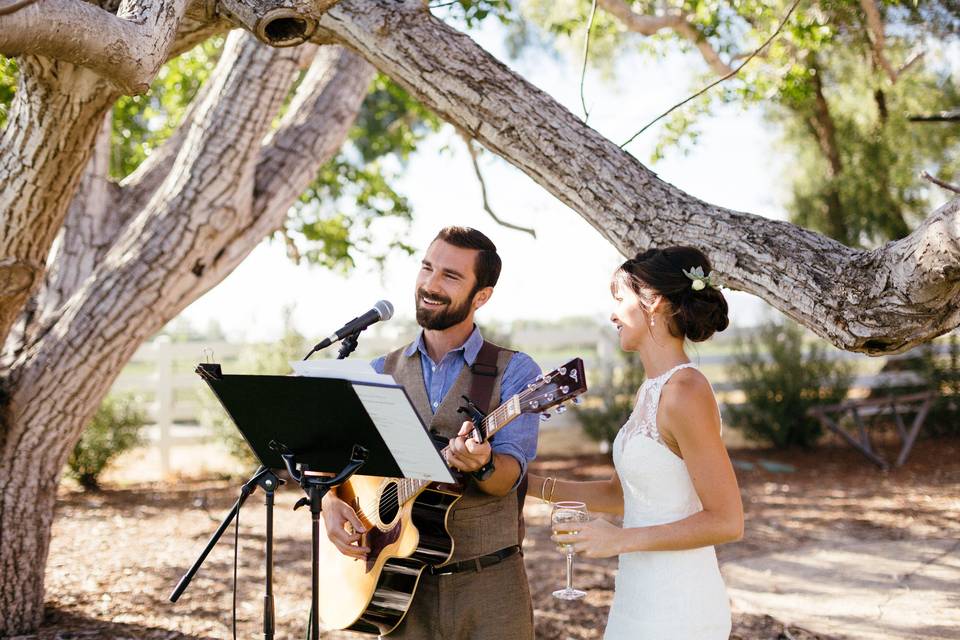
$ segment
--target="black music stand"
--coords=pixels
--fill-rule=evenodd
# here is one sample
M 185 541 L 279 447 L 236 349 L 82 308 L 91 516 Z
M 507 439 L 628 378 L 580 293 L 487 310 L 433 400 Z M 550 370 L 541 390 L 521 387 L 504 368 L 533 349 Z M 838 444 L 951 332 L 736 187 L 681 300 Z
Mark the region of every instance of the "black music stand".
M 310 506 L 312 522 L 312 609 L 310 638 L 319 638 L 318 607 L 319 577 L 318 552 L 321 500 L 329 489 L 341 484 L 362 467 L 365 475 L 392 477 L 414 477 L 449 482 L 453 479 L 401 386 L 331 378 L 254 375 L 224 375 L 217 364 L 201 364 L 196 370 L 213 391 L 260 462 L 260 468 L 241 488 L 240 496 L 193 565 L 182 578 L 170 596 L 171 602 L 176 602 L 249 495 L 259 486 L 266 492 L 266 539 L 264 617 L 264 639 L 272 640 L 274 635 L 274 611 L 272 589 L 273 560 L 272 553 L 274 490 L 284 482 L 274 471 L 283 468 L 306 493 L 293 507 Z M 397 424 L 390 430 L 381 412 L 391 409 L 382 400 L 390 397 L 406 406 L 407 421 L 403 426 L 404 445 L 398 446 Z M 381 430 L 394 442 L 394 449 L 405 449 L 403 454 L 396 457 L 382 435 Z M 416 417 L 422 437 L 412 428 L 410 414 Z M 419 468 L 411 456 L 411 443 L 422 464 Z M 370 416 L 378 415 L 379 425 Z M 317 476 L 317 472 L 334 476 Z

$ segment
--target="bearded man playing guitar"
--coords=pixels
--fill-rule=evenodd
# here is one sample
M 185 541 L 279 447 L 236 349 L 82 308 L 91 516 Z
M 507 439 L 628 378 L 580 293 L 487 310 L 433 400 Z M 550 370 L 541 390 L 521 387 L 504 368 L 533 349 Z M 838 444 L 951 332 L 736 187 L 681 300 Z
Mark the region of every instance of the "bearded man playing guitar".
M 539 420 L 536 414 L 524 413 L 512 418 L 493 441 L 478 442 L 474 437 L 474 425 L 459 412 L 465 394 L 486 412 L 522 391 L 540 374 L 540 369 L 529 356 L 485 342 L 474 322 L 474 313 L 491 298 L 502 266 L 494 244 L 483 233 L 463 226 L 443 228 L 426 251 L 415 285 L 416 315 L 422 330 L 414 342 L 372 362 L 378 372 L 390 373 L 405 388 L 421 418 L 435 436 L 450 441 L 444 452 L 448 465 L 464 474 L 462 494 L 439 520 L 453 540 L 452 553 L 421 572 L 412 600 L 398 625 L 377 624 L 380 633 L 389 633 L 390 640 L 529 640 L 533 638 L 532 603 L 520 548 L 522 541 L 522 507 L 527 465 L 535 457 Z M 378 546 L 369 543 L 368 528 L 356 511 L 363 513 L 363 505 L 342 487 L 323 498 L 323 516 L 328 539 L 340 553 L 370 567 Z M 376 633 L 375 626 L 358 624 L 349 628 Z M 419 532 L 421 539 L 431 535 L 424 525 Z M 383 608 L 389 607 L 388 596 L 379 596 Z

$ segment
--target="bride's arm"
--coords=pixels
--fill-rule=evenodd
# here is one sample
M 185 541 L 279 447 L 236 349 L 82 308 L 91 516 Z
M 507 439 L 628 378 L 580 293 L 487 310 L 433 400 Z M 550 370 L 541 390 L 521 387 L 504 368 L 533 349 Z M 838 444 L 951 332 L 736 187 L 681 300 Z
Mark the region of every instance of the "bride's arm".
M 584 502 L 589 511 L 622 514 L 623 508 L 623 497 L 622 490 L 618 476 L 615 472 L 610 479 L 598 481 L 567 481 L 535 474 L 528 474 L 529 481 L 527 495 L 533 497 L 551 502 L 568 501 L 577 501 Z
M 735 475 L 728 455 L 720 436 L 720 417 L 709 383 L 698 371 L 686 370 L 677 373 L 665 386 L 661 395 L 658 424 L 662 437 L 676 441 L 704 510 L 678 521 L 661 525 L 621 529 L 603 520 L 596 520 L 584 526 L 577 536 L 570 538 L 576 549 L 589 557 L 603 557 L 637 551 L 678 550 L 695 548 L 736 541 L 743 535 L 743 508 Z

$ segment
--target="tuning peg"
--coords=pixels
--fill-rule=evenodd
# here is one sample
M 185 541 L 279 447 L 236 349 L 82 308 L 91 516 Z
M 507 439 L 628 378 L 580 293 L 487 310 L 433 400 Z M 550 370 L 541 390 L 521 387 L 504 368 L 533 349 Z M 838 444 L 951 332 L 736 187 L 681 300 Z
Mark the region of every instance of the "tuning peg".
M 555 398 L 554 394 L 552 393 L 548 393 L 546 396 L 546 397 L 547 402 L 552 402 Z
M 533 390 L 537 388 L 537 385 L 533 383 L 529 383 L 527 386 L 528 391 L 529 390 Z
M 567 371 L 566 367 L 561 367 L 558 369 L 558 373 L 561 375 L 566 375 Z
M 557 414 L 561 414 L 565 412 L 568 408 L 563 404 L 561 404 L 556 407 L 556 410 L 555 410 Z
M 564 385 L 560 387 L 560 390 L 562 394 L 566 394 L 569 393 L 569 386 L 565 385 Z
M 540 416 L 540 420 L 543 422 L 547 421 L 551 418 L 551 414 L 549 413 L 541 413 Z
M 578 405 L 582 404 L 582 399 L 578 396 L 572 399 L 573 404 Z
M 538 400 L 534 400 L 530 402 L 530 407 L 535 410 L 539 408 L 540 404 Z

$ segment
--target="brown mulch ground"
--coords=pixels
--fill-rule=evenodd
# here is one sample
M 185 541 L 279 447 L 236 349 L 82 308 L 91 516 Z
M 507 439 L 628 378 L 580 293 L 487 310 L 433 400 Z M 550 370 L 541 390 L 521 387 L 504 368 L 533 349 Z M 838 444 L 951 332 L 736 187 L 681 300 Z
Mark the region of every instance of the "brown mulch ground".
M 93 638 L 169 640 L 231 637 L 231 583 L 233 556 L 233 528 L 221 540 L 181 600 L 173 605 L 166 598 L 232 504 L 237 483 L 223 480 L 109 489 L 95 494 L 64 490 L 60 499 L 47 569 L 48 619 L 35 638 L 64 640 Z M 883 474 L 853 450 L 841 447 L 786 454 L 753 450 L 733 451 L 735 461 L 755 464 L 753 469 L 737 471 L 747 515 L 745 540 L 718 548 L 720 562 L 802 547 L 809 543 L 960 537 L 960 440 L 920 441 L 905 467 Z M 527 501 L 527 545 L 525 554 L 536 610 L 537 638 L 555 640 L 600 638 L 612 593 L 614 560 L 578 560 L 577 585 L 590 592 L 584 602 L 567 603 L 554 600 L 549 593 L 562 584 L 563 563 L 548 538 L 547 511 L 537 500 Z M 290 510 L 298 492 L 287 487 L 278 494 L 276 515 L 275 586 L 278 638 L 303 637 L 309 598 L 309 512 Z M 262 497 L 257 494 L 248 501 L 241 515 L 238 613 L 238 636 L 262 636 Z M 733 638 L 765 640 L 829 638 L 816 630 L 789 627 L 772 617 L 735 614 Z M 608 477 L 613 468 L 603 455 L 538 460 L 533 469 L 572 478 Z M 795 472 L 771 472 L 756 464 L 763 460 L 794 465 Z M 329 633 L 326 638 L 360 637 Z

